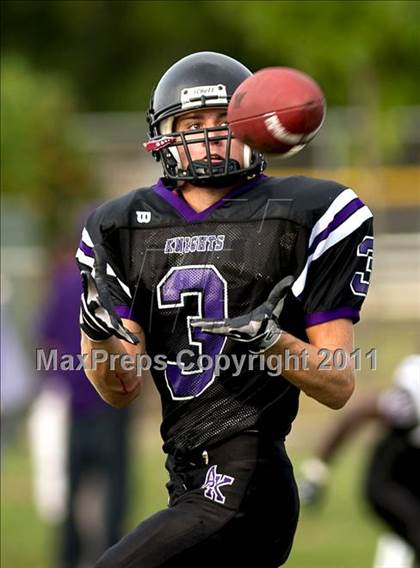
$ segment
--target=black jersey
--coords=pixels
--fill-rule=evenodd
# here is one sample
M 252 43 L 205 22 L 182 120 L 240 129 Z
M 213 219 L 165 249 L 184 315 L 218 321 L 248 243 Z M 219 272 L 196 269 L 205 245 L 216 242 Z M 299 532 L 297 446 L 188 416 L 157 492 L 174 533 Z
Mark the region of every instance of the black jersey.
M 234 189 L 224 198 L 201 213 L 195 212 L 180 195 L 169 189 L 160 180 L 154 187 L 135 190 L 127 195 L 104 204 L 92 213 L 83 232 L 81 244 L 77 254 L 79 267 L 93 267 L 92 245 L 102 241 L 109 253 L 108 275 L 115 306 L 121 316 L 137 321 L 145 331 L 147 352 L 157 363 L 151 370 L 162 400 L 163 420 L 161 429 L 165 452 L 187 451 L 222 440 L 242 430 L 256 428 L 269 431 L 272 437 L 284 437 L 297 413 L 299 390 L 281 376 L 275 376 L 259 364 L 245 363 L 238 374 L 232 366 L 221 370 L 216 363 L 225 353 L 241 362 L 246 353 L 240 345 L 223 337 L 206 334 L 190 325 L 194 318 L 218 319 L 245 314 L 264 301 L 275 284 L 288 274 L 296 277 L 279 322 L 285 330 L 306 341 L 305 329 L 309 326 L 342 317 L 358 321 L 360 309 L 368 289 L 373 247 L 372 214 L 352 190 L 333 182 L 305 177 L 269 177 L 261 175 Z

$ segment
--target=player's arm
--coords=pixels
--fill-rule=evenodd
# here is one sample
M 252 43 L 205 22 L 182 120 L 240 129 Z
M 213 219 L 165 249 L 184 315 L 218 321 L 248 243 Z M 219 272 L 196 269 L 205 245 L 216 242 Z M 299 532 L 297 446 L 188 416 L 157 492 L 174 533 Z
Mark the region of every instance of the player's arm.
M 113 336 L 101 341 L 93 341 L 82 330 L 81 337 L 81 353 L 86 354 L 85 367 L 86 376 L 103 399 L 112 406 L 121 408 L 126 406 L 139 396 L 146 371 L 139 372 L 138 357 L 144 353 L 145 338 L 141 327 L 134 321 L 122 319 L 122 325 L 139 339 L 139 343 L 134 345 Z
M 415 403 L 415 398 L 410 391 L 410 387 L 416 384 L 415 379 L 418 375 L 418 367 L 417 374 L 408 377 L 409 381 L 403 387 L 399 386 L 391 388 L 379 394 L 370 395 L 357 402 L 351 409 L 342 416 L 334 426 L 323 438 L 318 449 L 312 457 L 304 461 L 300 469 L 299 482 L 299 490 L 302 502 L 308 505 L 312 505 L 320 501 L 325 491 L 328 482 L 330 466 L 335 456 L 340 450 L 357 432 L 363 425 L 372 420 L 394 429 L 411 429 L 418 423 L 418 409 Z M 397 377 L 401 376 L 408 367 L 405 363 L 398 368 Z M 413 368 L 409 368 L 410 374 Z
M 382 421 L 384 418 L 381 413 L 378 404 L 378 395 L 369 395 L 359 401 L 343 414 L 333 428 L 324 438 L 321 442 L 316 455 L 318 459 L 325 463 L 330 463 L 334 458 L 337 453 L 358 431 L 363 425 L 372 420 L 378 420 Z
M 297 277 L 288 276 L 276 285 L 265 302 L 244 316 L 218 321 L 195 321 L 191 325 L 200 327 L 204 332 L 224 335 L 234 340 L 244 342 L 252 353 L 281 356 L 280 364 L 295 354 L 300 356 L 301 366 L 296 369 L 291 365 L 289 370 L 283 365 L 282 376 L 320 402 L 334 409 L 341 408 L 352 394 L 354 387 L 354 374 L 350 355 L 353 350 L 353 323 L 358 322 L 360 309 L 368 290 L 373 248 L 372 215 L 368 208 L 359 200 L 352 190 L 348 189 L 338 194 L 321 216 L 317 217 L 307 243 L 305 255 L 301 255 L 302 266 Z M 308 342 L 299 339 L 281 327 L 282 313 L 286 297 L 289 293 L 293 295 L 303 313 Z M 332 355 L 338 349 L 342 350 L 345 360 L 342 368 L 334 367 L 335 357 L 326 358 L 324 350 L 330 350 Z
M 118 229 L 120 225 L 126 223 L 125 215 L 128 208 L 125 198 L 109 202 L 94 210 L 90 215 L 83 230 L 80 245 L 76 253 L 76 260 L 81 273 L 83 290 L 80 309 L 81 351 L 85 358 L 85 371 L 88 378 L 103 399 L 111 405 L 118 407 L 126 406 L 140 394 L 142 379 L 146 374 L 144 370 L 141 376 L 137 357 L 145 352 L 144 335 L 140 326 L 131 314 L 132 294 L 122 258 L 120 235 Z
M 343 407 L 354 391 L 354 372 L 351 354 L 354 350 L 353 339 L 353 324 L 359 320 L 359 314 L 368 290 L 372 266 L 373 244 L 372 213 L 350 188 L 332 196 L 329 206 L 316 221 L 312 228 L 307 245 L 305 263 L 303 268 L 291 286 L 291 292 L 302 308 L 308 342 L 302 341 L 284 331 L 272 351 L 285 357 L 287 353 L 298 354 L 302 352 L 307 355 L 307 365 L 295 371 L 284 369 L 283 376 L 311 397 L 331 408 L 337 409 Z M 335 364 L 340 352 L 340 368 Z
M 85 356 L 85 369 L 87 377 L 104 400 L 113 406 L 124 407 L 140 394 L 141 387 L 141 369 L 139 358 L 145 351 L 144 334 L 139 324 L 129 319 L 121 319 L 115 307 L 115 301 L 123 302 L 127 305 L 130 301 L 116 285 L 118 280 L 115 271 L 118 267 L 110 265 L 110 253 L 103 244 L 97 244 L 92 247 L 93 265 L 91 269 L 82 268 L 81 273 L 83 288 L 80 311 L 80 324 L 82 335 L 81 344 L 82 352 Z
M 418 399 L 420 391 L 418 379 L 420 367 L 420 356 L 412 356 L 406 358 L 397 369 L 395 375 L 395 385 L 377 394 L 371 394 L 358 401 L 348 411 L 343 414 L 334 427 L 323 439 L 315 456 L 325 463 L 331 462 L 338 451 L 366 422 L 375 421 L 387 427 L 395 429 L 409 429 L 414 427 L 419 423 L 420 409 Z
M 354 374 L 351 355 L 353 348 L 353 322 L 348 319 L 338 319 L 307 328 L 309 343 L 303 341 L 286 332 L 282 333 L 277 342 L 265 352 L 266 358 L 273 354 L 281 357 L 280 361 L 285 361 L 293 355 L 297 355 L 300 364 L 287 370 L 287 366 L 283 365 L 282 376 L 299 388 L 309 396 L 329 407 L 335 409 L 342 408 L 350 397 L 354 389 Z M 332 354 L 337 350 L 341 350 L 345 364 L 337 368 L 333 363 L 336 359 Z M 326 357 L 327 352 L 331 352 L 331 357 Z
M 338 452 L 357 432 L 367 422 L 373 420 L 393 429 L 407 430 L 414 429 L 419 422 L 420 413 L 419 398 L 420 391 L 418 378 L 420 366 L 420 357 L 412 356 L 405 359 L 398 368 L 395 374 L 395 386 L 380 393 L 367 396 L 360 400 L 347 411 L 323 438 L 318 449 L 312 457 L 303 462 L 299 479 L 299 489 L 301 497 L 303 503 L 310 505 L 319 502 L 325 490 L 329 475 L 329 466 Z
M 287 276 L 274 287 L 266 301 L 251 312 L 242 316 L 219 321 L 203 320 L 192 322 L 192 327 L 200 327 L 205 333 L 221 334 L 244 344 L 252 353 L 263 354 L 266 359 L 272 355 L 278 356 L 281 363 L 296 354 L 301 364 L 286 371 L 284 364 L 279 373 L 310 396 L 331 408 L 337 409 L 342 407 L 352 394 L 354 387 L 354 376 L 350 354 L 353 349 L 353 325 L 351 320 L 342 318 L 307 328 L 309 343 L 303 341 L 281 329 L 279 321 L 286 297 L 293 283 L 293 277 Z M 319 351 L 323 349 L 341 349 L 348 355 L 346 363 L 341 370 L 331 364 L 326 368 L 322 364 L 326 356 Z M 331 356 L 331 361 L 336 360 Z
M 287 353 L 294 354 L 304 353 L 307 357 L 307 365 L 296 370 L 284 370 L 282 375 L 310 396 L 329 407 L 339 409 L 345 404 L 354 390 L 354 374 L 351 355 L 353 348 L 353 324 L 359 320 L 359 314 L 368 290 L 373 256 L 373 236 L 372 215 L 370 211 L 350 188 L 332 196 L 329 206 L 316 221 L 312 228 L 307 245 L 305 263 L 290 289 L 292 294 L 302 308 L 308 342 L 302 341 L 284 330 L 272 351 L 286 357 Z M 340 353 L 340 368 L 337 367 L 335 353 Z
M 313 456 L 303 461 L 300 467 L 298 478 L 299 493 L 302 504 L 312 506 L 321 502 L 325 495 L 330 475 L 330 466 L 335 456 L 340 450 L 359 430 L 369 420 L 383 419 L 378 403 L 378 395 L 371 395 L 364 398 L 343 414 L 322 439 L 318 449 Z
M 282 311 L 285 297 L 291 282 L 291 277 L 286 277 L 274 288 L 266 302 L 247 315 L 220 321 L 210 321 L 200 320 L 192 323 L 192 327 L 200 327 L 205 333 L 222 334 L 247 346 L 251 352 L 265 355 L 266 360 L 273 356 L 278 356 L 280 374 L 307 394 L 330 408 L 339 409 L 347 402 L 354 389 L 354 374 L 350 354 L 353 350 L 353 321 L 342 318 L 307 328 L 309 343 L 301 340 L 281 329 L 278 319 Z M 338 368 L 333 366 L 334 357 L 326 358 L 324 349 L 333 351 L 341 348 L 346 363 Z M 295 355 L 299 362 L 298 366 L 290 365 L 289 371 L 283 363 L 292 359 Z M 327 365 L 326 360 L 332 361 Z

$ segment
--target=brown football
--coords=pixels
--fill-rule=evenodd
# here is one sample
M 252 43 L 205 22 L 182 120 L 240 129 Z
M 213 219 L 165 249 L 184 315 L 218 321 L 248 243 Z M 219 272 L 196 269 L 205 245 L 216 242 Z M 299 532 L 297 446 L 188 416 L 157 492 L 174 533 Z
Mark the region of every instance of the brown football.
M 321 127 L 325 116 L 326 107 L 323 92 L 316 82 L 308 75 L 295 69 L 284 67 L 272 67 L 260 70 L 240 84 L 233 95 L 228 108 L 228 121 L 235 136 L 253 148 L 268 153 L 282 154 L 286 156 L 295 154 L 300 150 L 314 137 Z

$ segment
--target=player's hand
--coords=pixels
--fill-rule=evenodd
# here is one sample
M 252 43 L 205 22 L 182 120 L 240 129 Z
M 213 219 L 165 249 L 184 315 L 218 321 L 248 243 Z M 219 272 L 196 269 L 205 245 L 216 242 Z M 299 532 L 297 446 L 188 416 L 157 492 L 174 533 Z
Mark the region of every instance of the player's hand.
M 300 500 L 303 506 L 312 506 L 319 505 L 323 500 L 325 496 L 329 473 L 329 469 L 326 463 L 321 460 L 313 458 L 302 463 L 300 475 L 298 477 L 297 482 Z
M 264 352 L 276 343 L 282 332 L 278 319 L 282 311 L 286 295 L 293 281 L 293 276 L 287 276 L 280 281 L 273 289 L 265 302 L 247 314 L 233 318 L 229 318 L 222 320 L 196 320 L 191 322 L 191 326 L 200 328 L 203 332 L 214 334 L 223 335 L 235 341 L 244 343 L 251 352 L 260 354 Z
M 139 339 L 124 326 L 121 319 L 115 311 L 113 303 L 106 279 L 106 269 L 107 263 L 105 250 L 103 246 L 99 244 L 93 247 L 95 259 L 92 272 L 85 270 L 81 271 L 83 291 L 81 297 L 80 320 L 80 327 L 90 340 L 95 341 L 103 341 L 115 336 L 134 345 L 139 343 Z

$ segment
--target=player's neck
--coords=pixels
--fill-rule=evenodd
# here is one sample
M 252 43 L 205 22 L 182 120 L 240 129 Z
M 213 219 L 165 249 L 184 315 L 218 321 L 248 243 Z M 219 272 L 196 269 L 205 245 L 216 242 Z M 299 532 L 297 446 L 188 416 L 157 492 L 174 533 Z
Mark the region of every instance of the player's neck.
M 230 186 L 221 188 L 199 187 L 186 183 L 181 187 L 177 189 L 178 193 L 183 197 L 190 207 L 194 209 L 197 213 L 205 210 L 213 205 L 228 194 L 234 186 Z

